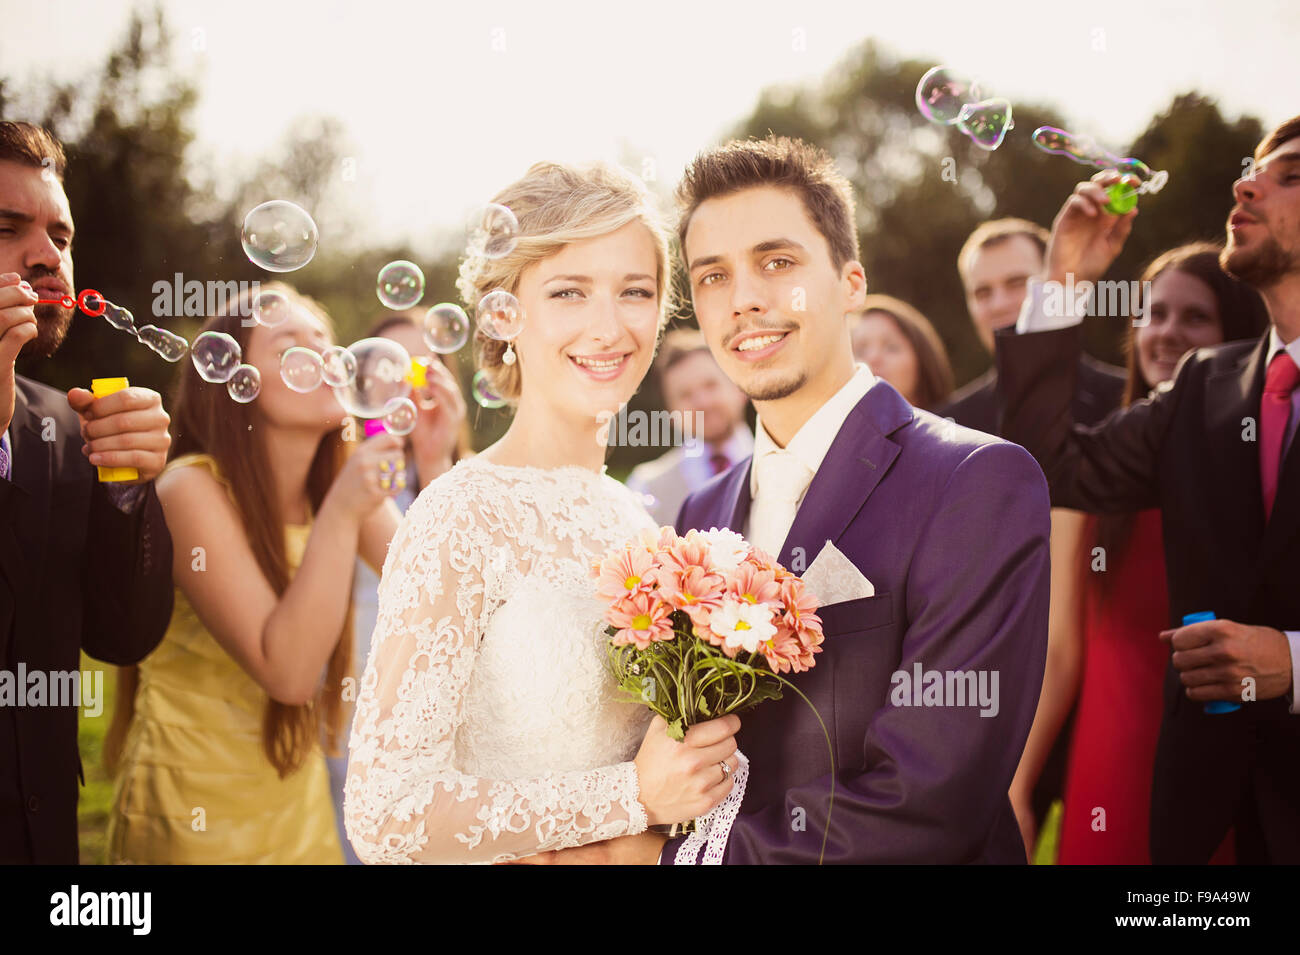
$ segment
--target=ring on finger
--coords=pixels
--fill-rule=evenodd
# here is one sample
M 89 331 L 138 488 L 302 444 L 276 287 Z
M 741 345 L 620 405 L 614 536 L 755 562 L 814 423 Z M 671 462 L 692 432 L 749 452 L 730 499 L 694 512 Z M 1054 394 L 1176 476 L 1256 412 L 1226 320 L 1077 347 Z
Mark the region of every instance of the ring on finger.
M 720 782 L 725 782 L 732 774 L 732 770 L 726 761 L 719 761 L 718 764 L 722 772 L 722 777 Z

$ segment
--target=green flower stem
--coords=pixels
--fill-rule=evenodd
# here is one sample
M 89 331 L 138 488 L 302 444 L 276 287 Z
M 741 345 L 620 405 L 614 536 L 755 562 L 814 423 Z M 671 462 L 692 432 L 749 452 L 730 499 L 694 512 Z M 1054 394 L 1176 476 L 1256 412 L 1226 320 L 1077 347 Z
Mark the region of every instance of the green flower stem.
M 780 699 L 782 686 L 791 689 L 812 709 L 826 740 L 831 762 L 830 800 L 818 864 L 823 864 L 829 832 L 837 772 L 833 742 L 818 709 L 798 687 L 769 668 L 762 654 L 748 653 L 734 659 L 695 635 L 686 613 L 677 610 L 673 616 L 675 639 L 655 642 L 643 650 L 633 645 L 609 646 L 609 665 L 618 686 L 629 701 L 645 705 L 669 724 L 669 736 L 680 741 L 689 726 L 731 713 L 743 712 L 768 699 Z M 644 692 L 647 679 L 652 689 L 649 700 Z M 611 637 L 618 631 L 612 626 L 605 631 Z

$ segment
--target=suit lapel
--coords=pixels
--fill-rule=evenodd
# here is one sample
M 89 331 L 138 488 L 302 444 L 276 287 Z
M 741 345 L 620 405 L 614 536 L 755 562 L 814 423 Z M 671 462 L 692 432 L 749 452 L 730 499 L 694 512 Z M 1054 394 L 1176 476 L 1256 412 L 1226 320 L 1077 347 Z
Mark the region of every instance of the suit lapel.
M 723 522 L 715 526 L 728 528 L 739 533 L 743 533 L 752 502 L 750 492 L 750 477 L 753 465 L 752 453 L 744 465 L 733 468 L 725 483 L 725 488 L 719 498 L 721 509 L 716 515 Z
M 779 557 L 781 565 L 791 569 L 794 548 L 802 546 L 805 556 L 803 567 L 810 565 L 826 540 L 837 541 L 852 522 L 900 452 L 900 446 L 887 436 L 913 419 L 913 408 L 887 383 L 879 378 L 845 420 L 813 479 L 797 512 Z
M 1237 540 L 1246 551 L 1247 566 L 1253 566 L 1264 530 L 1262 495 L 1260 481 L 1258 433 L 1255 441 L 1243 440 L 1244 418 L 1256 420 L 1256 432 L 1262 389 L 1261 365 L 1266 339 L 1249 352 L 1240 356 L 1236 364 L 1208 377 L 1205 388 L 1205 420 L 1209 458 L 1208 466 L 1215 486 L 1224 492 L 1215 497 L 1217 504 L 1213 515 L 1205 516 L 1219 525 L 1228 540 Z

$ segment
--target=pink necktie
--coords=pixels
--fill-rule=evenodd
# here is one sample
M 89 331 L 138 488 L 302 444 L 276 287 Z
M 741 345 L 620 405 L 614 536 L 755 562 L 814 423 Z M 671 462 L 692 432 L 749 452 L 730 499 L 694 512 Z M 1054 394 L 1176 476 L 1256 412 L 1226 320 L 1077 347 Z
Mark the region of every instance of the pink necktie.
M 1261 483 L 1266 519 L 1270 516 L 1277 495 L 1283 446 L 1291 408 L 1291 395 L 1300 381 L 1300 366 L 1284 351 L 1275 355 L 1267 370 L 1260 411 L 1260 455 Z

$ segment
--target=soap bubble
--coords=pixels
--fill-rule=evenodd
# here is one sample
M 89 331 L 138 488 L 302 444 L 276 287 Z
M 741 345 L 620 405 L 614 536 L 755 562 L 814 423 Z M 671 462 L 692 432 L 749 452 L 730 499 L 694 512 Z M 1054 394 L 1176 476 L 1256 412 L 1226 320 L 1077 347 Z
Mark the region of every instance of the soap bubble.
M 392 399 L 407 397 L 411 389 L 408 377 L 411 371 L 411 359 L 409 353 L 398 343 L 386 338 L 366 338 L 355 343 L 348 348 L 355 361 L 355 373 L 353 381 L 346 386 L 336 387 L 336 394 L 340 403 L 348 413 L 360 418 L 380 418 Z
M 476 321 L 479 327 L 488 337 L 503 341 L 513 340 L 521 331 L 523 320 L 523 311 L 516 297 L 504 289 L 498 288 L 487 293 L 479 302 L 476 313 Z
M 1099 146 L 1091 137 L 1071 133 L 1065 130 L 1044 125 L 1035 130 L 1031 138 L 1035 145 L 1043 151 L 1067 156 L 1077 162 L 1099 168 L 1107 168 L 1124 161 Z
M 408 260 L 399 260 L 388 263 L 379 271 L 377 282 L 377 294 L 381 302 L 385 307 L 396 310 L 406 309 L 414 306 L 422 299 L 425 289 L 425 277 L 418 266 Z
M 256 367 L 248 364 L 239 364 L 234 370 L 227 382 L 227 390 L 232 399 L 240 403 L 248 403 L 257 398 L 260 393 L 260 373 Z
M 963 106 L 980 99 L 978 84 L 958 76 L 943 66 L 937 66 L 926 72 L 918 84 L 915 98 L 919 110 L 927 120 L 942 125 L 951 125 L 957 123 Z
M 166 360 L 173 363 L 180 360 L 185 354 L 189 347 L 188 343 L 183 337 L 152 325 L 146 325 L 138 331 L 137 336 L 138 340 Z
M 1153 173 L 1147 165 L 1138 159 L 1130 157 L 1119 160 L 1112 167 L 1124 176 L 1134 176 L 1141 182 L 1145 182 L 1153 178 Z
M 407 397 L 392 399 L 385 407 L 382 419 L 383 427 L 390 433 L 400 436 L 407 435 L 413 431 L 417 422 L 418 414 L 415 404 Z
M 289 301 L 286 295 L 278 291 L 273 290 L 259 291 L 253 299 L 251 305 L 252 316 L 256 322 L 266 327 L 276 327 L 288 318 Z
M 127 309 L 108 303 L 104 303 L 103 314 L 106 321 L 115 328 L 137 336 L 137 331 L 133 314 Z
M 1071 156 L 1077 158 L 1073 153 L 1076 137 L 1065 130 L 1049 126 L 1042 126 L 1035 130 L 1031 138 L 1035 145 L 1040 149 L 1047 152 Z
M 489 203 L 471 215 L 469 222 L 469 238 L 468 245 L 472 254 L 481 254 L 488 259 L 498 259 L 507 255 L 516 247 L 519 230 L 518 220 L 509 208 L 501 204 Z
M 214 331 L 206 331 L 197 336 L 191 349 L 191 358 L 201 378 L 207 382 L 216 383 L 227 382 L 242 361 L 242 352 L 239 343 L 231 336 L 225 333 Z
M 313 391 L 321 385 L 323 377 L 323 365 L 321 355 L 312 349 L 301 346 L 294 346 L 286 350 L 281 357 L 280 374 L 283 381 L 293 391 L 304 394 Z
M 994 98 L 962 106 L 957 121 L 958 128 L 980 147 L 987 150 L 994 150 L 1002 143 L 1008 130 L 1014 127 L 1011 102 L 1003 98 Z
M 299 206 L 286 200 L 272 200 L 257 206 L 245 216 L 241 237 L 242 246 L 249 260 L 267 271 L 278 272 L 294 271 L 310 262 L 316 250 L 318 239 L 318 229 L 311 216 Z
M 423 324 L 424 339 L 429 348 L 436 353 L 443 354 L 453 353 L 465 345 L 469 334 L 469 320 L 463 309 L 453 303 L 441 303 L 429 309 L 425 316 Z
M 1076 134 L 1055 127 L 1043 126 L 1035 130 L 1031 138 L 1035 145 L 1042 151 L 1066 156 L 1081 164 L 1105 170 L 1115 170 L 1121 174 L 1121 180 L 1106 189 L 1110 199 L 1105 209 L 1116 214 L 1123 214 L 1135 207 L 1138 195 L 1158 193 L 1168 181 L 1168 172 L 1163 170 L 1153 172 L 1142 160 L 1131 157 L 1121 158 L 1100 146 L 1088 136 Z
M 471 393 L 476 403 L 486 409 L 493 409 L 500 408 L 507 404 L 506 400 L 495 393 L 492 389 L 485 370 L 481 369 L 475 372 L 471 384 Z
M 324 383 L 332 387 L 339 388 L 349 386 L 355 379 L 357 364 L 355 356 L 346 347 L 335 345 L 327 348 L 321 353 L 322 371 L 322 379 Z

